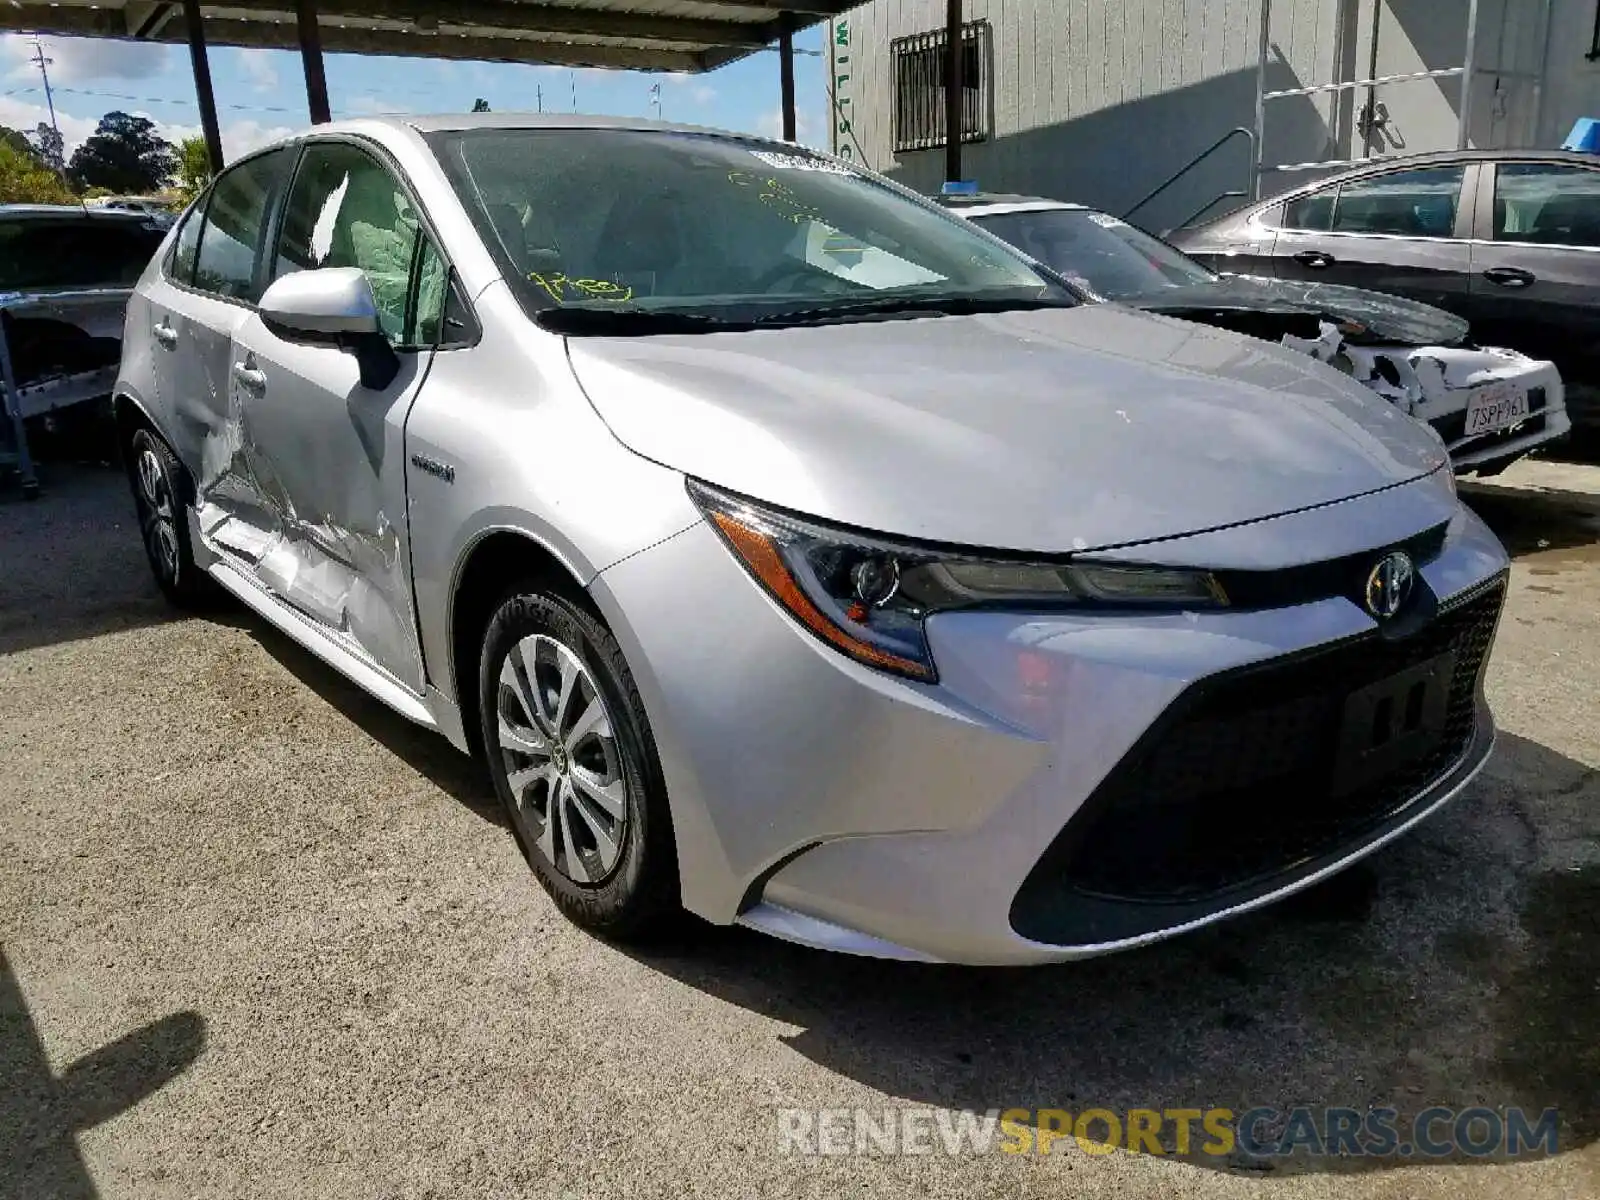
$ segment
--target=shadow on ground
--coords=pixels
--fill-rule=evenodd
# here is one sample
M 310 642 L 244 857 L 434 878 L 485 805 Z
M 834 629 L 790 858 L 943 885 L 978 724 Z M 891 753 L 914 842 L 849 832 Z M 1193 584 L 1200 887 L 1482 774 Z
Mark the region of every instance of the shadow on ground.
M 58 1075 L 51 1070 L 36 1018 L 30 1013 L 18 980 L 4 954 L 0 953 L 0 1104 L 0 1197 L 4 1200 L 88 1200 L 98 1194 L 77 1145 L 78 1134 L 128 1110 L 178 1076 L 197 1060 L 205 1048 L 205 1022 L 197 1012 L 177 1012 L 145 1025 L 71 1063 Z
M 851 959 L 793 947 L 735 929 L 695 929 L 684 945 L 639 955 L 642 961 L 714 996 L 800 1028 L 788 1045 L 817 1064 L 901 1101 L 960 1109 L 1198 1109 L 1395 1108 L 1403 1135 L 1416 1115 L 1433 1106 L 1527 1110 L 1531 1124 L 1549 1106 L 1560 1110 L 1559 1147 L 1566 1151 L 1600 1138 L 1600 868 L 1538 873 L 1533 847 L 1541 802 L 1600 801 L 1595 772 L 1530 741 L 1503 734 L 1494 772 L 1427 825 L 1362 865 L 1276 907 L 1141 951 L 1043 969 L 977 970 Z M 1415 1158 L 1253 1157 L 1238 1152 L 1182 1158 L 1222 1170 L 1304 1172 L 1393 1168 Z M 1283 1123 L 1268 1120 L 1255 1129 L 1263 1140 L 1281 1135 Z M 1446 1161 L 1504 1161 L 1453 1154 Z
M 247 629 L 262 648 L 303 683 L 434 784 L 483 819 L 504 827 L 507 822 L 487 773 L 478 760 L 455 749 L 443 736 L 423 729 L 386 706 L 241 605 L 234 605 L 212 618 Z
M 1554 565 L 1600 562 L 1600 495 L 1552 489 L 1534 491 L 1489 483 L 1463 483 L 1461 497 L 1497 534 L 1513 558 Z
M 45 493 L 38 500 L 24 501 L 12 490 L 0 494 L 0 655 L 167 622 L 178 616 L 164 600 L 153 581 L 142 544 L 127 484 L 121 470 L 107 466 L 51 464 L 40 467 Z

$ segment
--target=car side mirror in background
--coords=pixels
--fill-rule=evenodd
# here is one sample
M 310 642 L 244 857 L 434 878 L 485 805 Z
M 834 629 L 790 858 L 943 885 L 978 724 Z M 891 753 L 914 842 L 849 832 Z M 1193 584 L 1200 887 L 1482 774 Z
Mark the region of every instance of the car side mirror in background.
M 368 279 L 358 267 L 332 267 L 295 272 L 277 279 L 264 292 L 258 305 L 262 320 L 273 332 L 287 340 L 331 344 L 356 355 L 362 386 L 375 391 L 389 387 L 400 370 L 400 359 L 380 328 L 376 303 Z

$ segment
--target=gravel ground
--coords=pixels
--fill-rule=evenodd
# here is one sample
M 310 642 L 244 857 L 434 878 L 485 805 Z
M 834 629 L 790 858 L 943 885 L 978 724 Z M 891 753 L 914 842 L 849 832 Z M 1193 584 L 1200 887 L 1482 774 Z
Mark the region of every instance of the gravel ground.
M 845 1196 L 1570 1197 L 1600 1195 L 1600 643 L 1600 468 L 1529 462 L 1470 495 L 1518 556 L 1489 684 L 1503 735 L 1491 768 L 1453 808 L 1364 867 L 1295 902 L 1146 951 L 1059 968 L 1008 972 L 919 967 L 826 957 L 732 930 L 707 930 L 649 955 L 607 947 L 565 925 L 528 874 L 470 762 L 387 712 L 248 614 L 176 619 L 149 584 L 121 479 L 106 469 L 55 467 L 38 504 L 0 499 L 0 1189 L 4 1197 L 841 1197 Z M 778 1153 L 776 1106 L 1201 1108 L 1299 1105 L 1559 1107 L 1560 1153 L 1526 1161 L 1299 1158 L 1270 1166 L 1230 1157 L 1083 1154 L 816 1158 Z

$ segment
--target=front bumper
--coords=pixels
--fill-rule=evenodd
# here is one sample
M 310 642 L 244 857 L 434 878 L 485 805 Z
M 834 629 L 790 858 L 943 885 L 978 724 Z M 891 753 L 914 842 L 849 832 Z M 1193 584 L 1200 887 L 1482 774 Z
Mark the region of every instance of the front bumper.
M 1363 610 L 1340 596 L 1283 608 L 1127 616 L 969 612 L 939 614 L 927 626 L 941 682 L 922 686 L 857 666 L 798 629 L 746 576 L 708 527 L 698 526 L 601 574 L 592 591 L 626 652 L 652 723 L 668 786 L 686 907 L 716 922 L 736 921 L 808 944 L 880 956 L 1002 965 L 1076 958 L 1157 940 L 1268 902 L 1330 874 L 1402 833 L 1457 793 L 1485 761 L 1494 735 L 1482 694 L 1482 670 L 1499 612 L 1505 556 L 1494 536 L 1465 509 L 1445 507 L 1435 480 L 1249 527 L 1250 554 L 1349 553 L 1353 529 L 1385 546 L 1449 517 L 1443 548 L 1419 573 L 1443 609 L 1474 615 L 1449 634 L 1449 613 L 1409 637 L 1383 638 Z M 1342 810 L 1307 765 L 1348 692 L 1411 666 L 1429 636 L 1455 657 L 1443 750 L 1383 793 L 1345 790 Z M 1240 545 L 1237 529 L 1180 544 L 1189 560 Z M 1262 768 L 1262 748 L 1301 747 L 1289 771 Z M 1313 662 L 1315 685 L 1290 695 L 1278 684 Z M 1234 690 L 1219 710 L 1194 709 L 1218 688 Z M 1253 839 L 1244 835 L 1288 826 L 1298 839 Z M 1151 767 L 1151 744 L 1166 738 L 1166 757 Z M 1126 789 L 1130 773 L 1160 786 Z M 1189 731 L 1181 746 L 1167 736 L 1177 723 Z M 1248 758 L 1258 769 L 1229 772 Z
M 1446 444 L 1457 473 L 1493 474 L 1538 447 L 1565 437 L 1571 429 L 1563 382 L 1555 364 L 1499 348 L 1394 347 L 1345 345 L 1343 349 L 1352 361 L 1357 376 L 1374 390 L 1432 427 Z M 1468 413 L 1474 397 L 1488 389 L 1514 388 L 1528 396 L 1528 415 L 1516 424 L 1480 433 L 1468 434 Z

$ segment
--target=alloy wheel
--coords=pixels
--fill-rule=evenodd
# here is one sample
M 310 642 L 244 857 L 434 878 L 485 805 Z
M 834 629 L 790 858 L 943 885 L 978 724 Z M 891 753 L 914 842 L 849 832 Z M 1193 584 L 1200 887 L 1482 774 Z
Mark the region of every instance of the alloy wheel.
M 497 735 L 507 780 L 527 841 L 557 870 L 577 884 L 598 885 L 613 873 L 621 855 L 628 826 L 629 796 L 609 710 L 590 670 L 570 647 L 548 635 L 536 634 L 522 639 L 509 650 L 498 672 Z
M 176 523 L 176 513 L 170 481 L 154 449 L 146 446 L 139 453 L 136 464 L 141 531 L 151 559 L 166 579 L 176 581 L 179 571 L 179 544 Z

